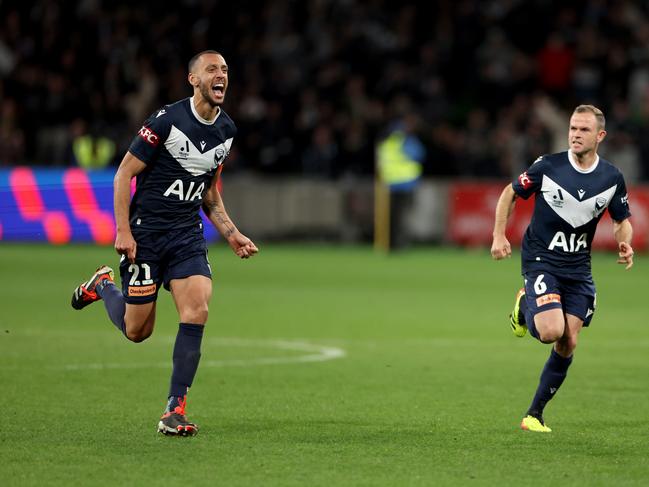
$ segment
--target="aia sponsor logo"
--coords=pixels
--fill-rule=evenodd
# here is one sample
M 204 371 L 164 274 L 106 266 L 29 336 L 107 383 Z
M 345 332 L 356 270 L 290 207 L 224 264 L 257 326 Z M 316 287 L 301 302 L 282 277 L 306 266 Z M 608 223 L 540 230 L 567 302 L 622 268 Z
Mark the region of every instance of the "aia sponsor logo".
M 138 134 L 142 139 L 150 145 L 154 147 L 158 146 L 159 140 L 159 136 L 149 128 L 143 125 Z
M 523 172 L 518 178 L 519 182 L 523 188 L 527 190 L 531 185 L 533 183 L 527 174 L 527 172 Z

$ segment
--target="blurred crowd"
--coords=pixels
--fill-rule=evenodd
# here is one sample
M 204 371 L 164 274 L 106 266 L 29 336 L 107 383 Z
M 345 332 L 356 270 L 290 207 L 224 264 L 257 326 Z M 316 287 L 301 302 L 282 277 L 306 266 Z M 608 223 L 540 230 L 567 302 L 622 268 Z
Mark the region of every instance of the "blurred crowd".
M 225 108 L 240 129 L 227 165 L 234 170 L 334 179 L 373 173 L 375 145 L 388 126 L 405 117 L 415 121 L 416 133 L 426 149 L 425 174 L 443 177 L 501 178 L 514 176 L 541 154 L 566 149 L 568 117 L 576 104 L 593 103 L 605 111 L 609 134 L 601 153 L 622 168 L 629 182 L 649 181 L 649 2 L 636 0 L 579 0 L 571 2 L 544 0 L 446 0 L 411 2 L 400 0 L 178 0 L 172 3 L 133 2 L 122 0 L 35 0 L 30 2 L 1 0 L 0 5 L 0 165 L 74 165 L 74 139 L 85 136 L 108 139 L 115 147 L 106 153 L 116 165 L 145 118 L 158 107 L 192 94 L 186 79 L 188 58 L 202 49 L 217 49 L 230 65 L 230 83 Z

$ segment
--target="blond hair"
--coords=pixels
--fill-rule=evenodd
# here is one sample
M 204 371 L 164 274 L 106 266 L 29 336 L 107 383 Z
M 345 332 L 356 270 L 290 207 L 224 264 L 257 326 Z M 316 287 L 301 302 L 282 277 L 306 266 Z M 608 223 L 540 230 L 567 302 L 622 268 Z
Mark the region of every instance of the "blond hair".
M 591 113 L 595 116 L 600 130 L 604 130 L 606 121 L 603 112 L 598 108 L 593 105 L 587 104 L 583 105 L 580 105 L 576 107 L 573 113 Z

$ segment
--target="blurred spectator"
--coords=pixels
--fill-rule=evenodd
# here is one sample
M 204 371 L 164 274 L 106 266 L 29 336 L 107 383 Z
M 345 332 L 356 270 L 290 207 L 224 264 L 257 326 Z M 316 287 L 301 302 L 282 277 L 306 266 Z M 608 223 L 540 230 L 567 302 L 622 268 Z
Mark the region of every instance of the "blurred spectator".
M 403 249 L 409 245 L 410 239 L 408 229 L 405 223 L 405 218 L 413 202 L 413 194 L 423 172 L 422 164 L 426 157 L 426 151 L 417 134 L 418 119 L 413 114 L 407 114 L 391 125 L 386 136 L 380 140 L 376 148 L 377 168 L 380 182 L 387 187 L 389 194 L 389 214 L 390 230 L 389 247 L 393 250 Z
M 337 175 L 338 168 L 336 167 L 336 163 L 338 155 L 338 147 L 334 139 L 332 131 L 328 125 L 323 124 L 318 126 L 314 129 L 311 143 L 306 148 L 303 154 L 302 161 L 302 174 L 308 177 L 322 179 L 329 179 Z
M 0 106 L 0 166 L 16 164 L 23 161 L 24 157 L 24 144 L 25 142 L 23 133 L 16 124 L 16 104 L 14 100 L 10 99 L 5 99 Z
M 612 117 L 619 100 L 627 106 L 626 122 L 614 126 L 617 133 L 602 145 L 637 169 L 638 178 L 649 179 L 649 100 L 649 6 L 648 2 L 584 0 L 576 6 L 541 0 L 477 0 L 400 2 L 396 0 L 243 0 L 236 2 L 177 0 L 172 10 L 151 10 L 148 4 L 122 0 L 69 2 L 8 0 L 0 3 L 0 164 L 70 165 L 74 120 L 83 120 L 88 127 L 103 127 L 103 134 L 116 144 L 116 153 L 123 153 L 145 117 L 164 104 L 191 93 L 186 81 L 186 63 L 193 54 L 208 47 L 222 51 L 230 63 L 231 88 L 226 109 L 239 124 L 236 169 L 278 174 L 293 173 L 332 178 L 371 172 L 378 133 L 396 116 L 395 109 L 406 99 L 421 122 L 419 134 L 426 151 L 425 174 L 440 176 L 507 177 L 536 158 L 536 151 L 554 152 L 566 148 L 564 115 L 580 103 L 594 103 Z
M 104 135 L 100 133 L 92 133 L 87 130 L 86 123 L 80 119 L 76 119 L 71 125 L 70 131 L 72 136 L 69 159 L 78 166 L 85 169 L 103 169 L 113 163 L 116 152 L 116 147 L 114 142 Z

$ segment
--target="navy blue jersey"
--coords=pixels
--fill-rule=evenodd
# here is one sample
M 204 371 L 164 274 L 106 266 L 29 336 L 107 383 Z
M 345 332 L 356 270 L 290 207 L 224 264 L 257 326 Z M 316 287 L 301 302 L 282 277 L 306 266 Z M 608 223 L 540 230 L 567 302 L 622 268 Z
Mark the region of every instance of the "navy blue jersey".
M 512 183 L 516 194 L 525 199 L 529 198 L 532 194 L 536 195 L 533 215 L 523 239 L 522 248 L 522 273 L 545 270 L 561 276 L 583 279 L 591 277 L 591 245 L 597 225 L 606 209 L 614 220 L 621 221 L 630 216 L 626 186 L 621 172 L 609 162 L 598 157 L 594 165 L 586 170 L 580 170 L 569 151 L 541 157 Z
M 222 109 L 214 121 L 208 122 L 201 118 L 195 110 L 190 97 L 158 110 L 148 118 L 129 147 L 129 151 L 148 166 L 137 177 L 136 190 L 130 205 L 130 227 L 151 230 L 165 230 L 189 227 L 200 222 L 199 212 L 203 198 L 210 185 L 215 174 L 229 152 L 236 130 L 235 124 Z

